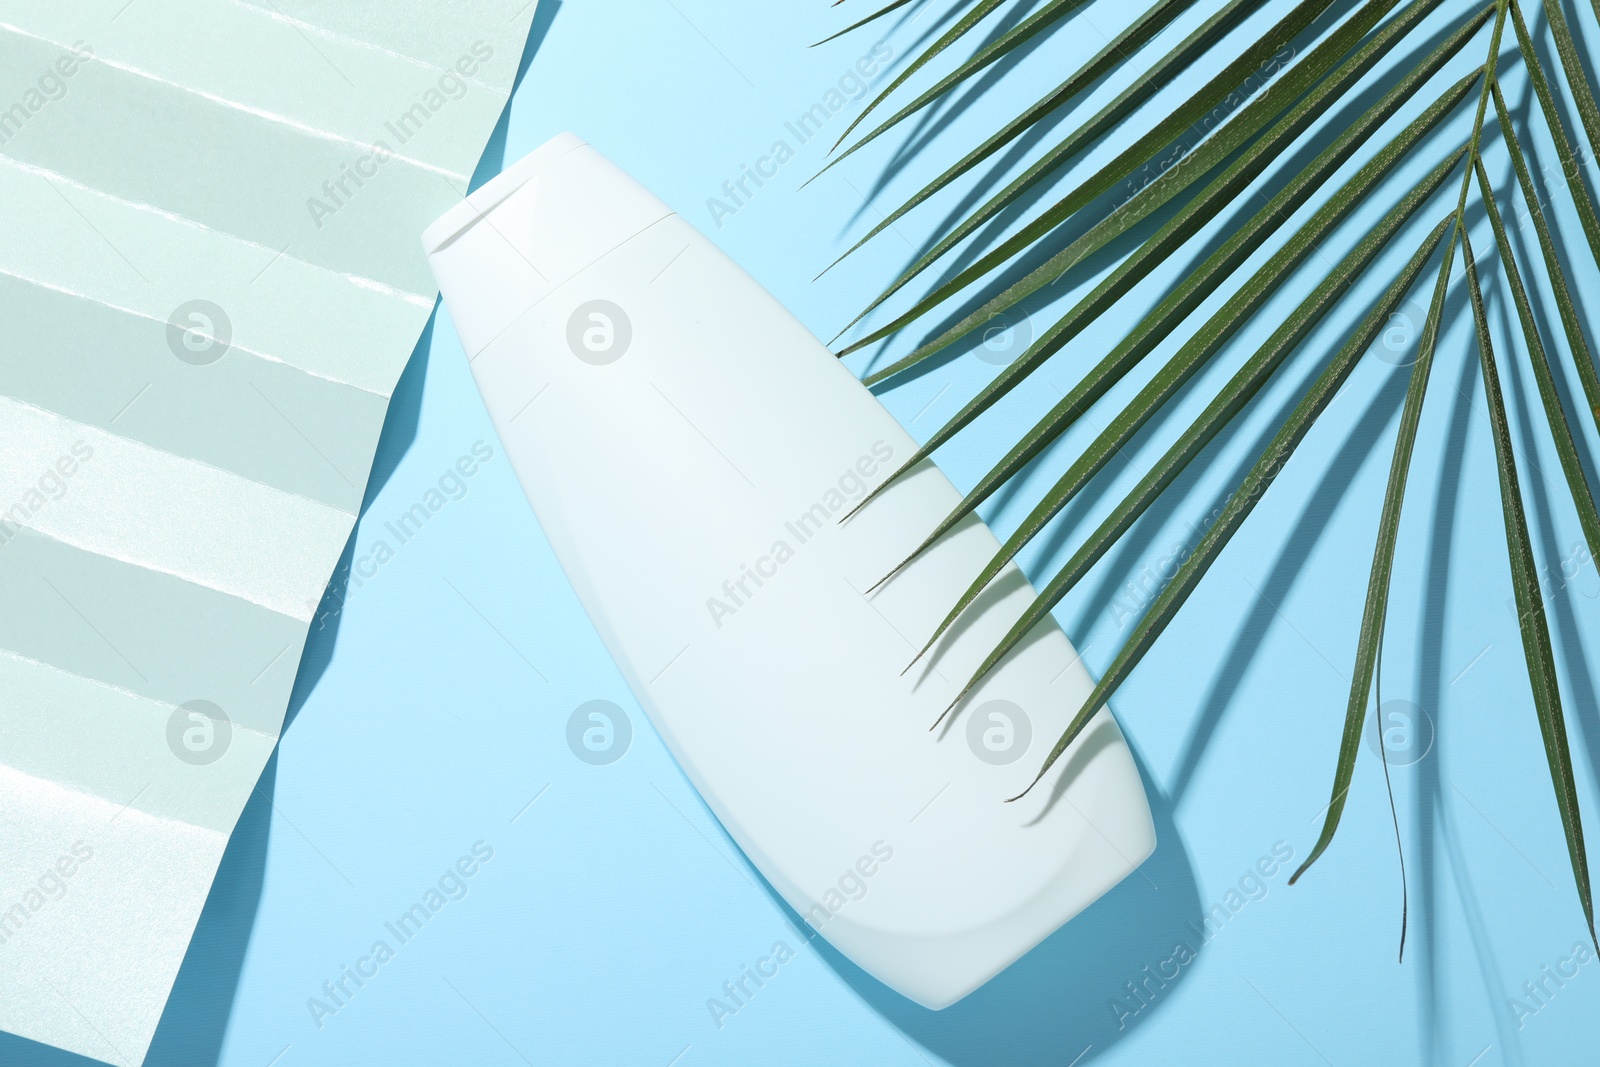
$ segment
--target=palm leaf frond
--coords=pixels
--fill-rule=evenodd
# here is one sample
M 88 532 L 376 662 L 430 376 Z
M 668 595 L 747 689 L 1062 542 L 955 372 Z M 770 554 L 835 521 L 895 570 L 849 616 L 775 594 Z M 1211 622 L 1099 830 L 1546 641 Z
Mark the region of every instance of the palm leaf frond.
M 1010 122 L 875 225 L 872 230 L 830 265 L 831 269 L 925 200 L 988 159 L 1115 69 L 1129 52 L 1142 48 L 1196 0 L 1163 0 L 1151 8 L 1052 91 Z M 1133 90 L 1125 91 L 1116 101 L 1129 112 L 1187 64 L 1180 50 L 1163 57 L 1160 68 L 1145 72 Z M 1213 18 L 1197 35 L 1192 50 L 1197 54 L 1206 47 L 1212 34 L 1219 36 L 1233 25 L 1230 19 Z M 1263 0 L 1234 0 L 1223 13 L 1242 17 Z M 1091 123 L 1079 127 L 1075 135 L 1082 144 L 1092 140 Z M 1118 120 L 1109 116 L 1101 121 L 1107 130 Z
M 1223 514 L 1153 604 L 1097 687 L 1095 694 L 1063 734 L 1041 774 L 1077 736 L 1092 713 L 1116 688 L 1142 657 L 1225 544 L 1232 531 L 1248 515 L 1279 470 L 1279 466 L 1257 468 L 1263 473 L 1253 482 L 1249 479 L 1235 492 Z M 1263 347 L 1263 353 L 1288 342 L 1297 343 L 1359 277 L 1411 216 L 1437 191 L 1467 152 L 1464 148 L 1444 161 L 1408 192 L 1316 288 Z M 1208 349 L 1217 350 L 1232 324 L 1239 320 L 1219 314 L 1195 339 L 1204 343 L 1197 347 L 1191 341 L 1189 359 L 1175 358 L 1117 418 L 1107 432 L 1068 470 L 1068 477 L 1104 465 L 1113 451 L 1111 430 L 1124 439 L 1187 378 Z M 952 702 L 954 708 L 1054 606 L 1052 581 L 1002 640 Z M 1257 305 L 1285 278 L 1271 276 L 1264 267 L 1234 298 L 1242 305 L 1254 301 Z M 1286 458 L 1310 424 L 1274 443 Z M 1327 208 L 1336 208 L 1337 198 Z M 1284 251 L 1294 250 L 1294 241 Z
M 1595 362 L 1576 315 L 1544 213 L 1501 91 L 1495 86 L 1494 94 L 1497 116 L 1537 233 L 1563 321 L 1596 425 L 1600 428 L 1600 375 L 1596 374 Z M 1600 263 L 1600 220 L 1587 187 L 1583 184 L 1576 155 L 1572 150 L 1548 83 L 1529 39 L 1519 10 L 1513 5 L 1514 22 L 1529 74 L 1549 131 L 1567 176 L 1567 185 L 1595 262 Z
M 1310 853 L 1291 877 L 1291 885 L 1311 867 L 1331 843 L 1339 824 L 1353 777 L 1356 755 L 1380 652 L 1401 513 L 1426 392 L 1430 380 L 1455 250 L 1453 232 L 1436 281 L 1407 390 L 1382 510 L 1374 558 L 1362 619 L 1353 678 L 1335 771 L 1332 794 L 1321 833 Z
M 887 5 L 826 37 L 816 42 L 813 47 L 820 46 L 845 35 L 863 26 L 870 24 L 900 8 L 914 2 L 914 0 L 892 0 Z M 842 0 L 835 0 L 835 7 Z
M 1539 577 L 1525 518 L 1514 454 L 1474 257 L 1465 230 L 1460 232 L 1482 371 L 1489 408 L 1516 603 L 1534 701 L 1580 900 L 1592 941 L 1600 948 L 1600 939 L 1596 939 L 1590 883 L 1571 760 Z
M 925 314 L 1044 237 L 1081 210 L 1131 176 L 1185 132 L 1198 126 L 1209 116 L 1278 50 L 1305 30 L 1320 16 L 1333 0 L 1303 0 L 1294 10 L 1155 126 L 995 249 L 917 302 L 912 310 L 842 350 L 844 355 L 881 338 Z M 870 311 L 924 271 L 984 223 L 1000 213 L 1057 166 L 1052 152 L 962 223 L 907 270 L 866 310 Z M 971 314 L 940 338 L 939 348 L 968 333 L 1027 295 L 1062 273 L 1058 268 L 1047 280 L 1037 276 L 1049 266 L 1039 268 L 986 306 L 984 315 Z M 1260 107 L 1248 107 L 1232 117 L 1237 122 L 1260 122 L 1266 119 Z M 1363 21 L 1392 6 L 1397 0 L 1371 0 L 1363 10 Z M 1194 181 L 1205 172 L 1191 165 L 1181 169 Z M 1278 94 L 1285 102 L 1293 98 Z
M 1084 5 L 1088 0 L 1051 0 L 1046 6 L 960 64 L 956 70 L 944 77 L 873 130 L 860 138 L 849 150 L 836 157 L 830 168 L 936 100 L 940 99 L 956 86 L 1029 42 Z M 833 147 L 837 150 L 868 112 L 864 112 L 840 137 Z M 885 90 L 880 99 L 893 92 L 892 85 Z
M 1009 561 L 1076 497 L 1164 404 L 1213 358 L 1335 229 L 1365 204 L 1366 198 L 1414 144 L 1409 138 L 1398 138 L 1361 169 L 1288 240 L 1194 335 L 1065 471 L 964 594 L 935 635 L 935 639 L 972 602 Z M 1179 324 L 1170 308 L 1157 322 L 1158 329 L 1137 329 L 1107 358 L 1121 375 Z M 1090 373 L 1081 384 L 1094 396 L 1070 397 L 1073 407 L 1048 417 L 1044 435 L 1057 436 L 1066 429 L 1065 423 L 1115 383 L 1109 374 Z M 1434 192 L 1449 175 L 1448 169 L 1438 168 L 1418 187 Z M 1402 202 L 1408 213 L 1418 205 L 1408 200 Z M 1385 223 L 1405 221 L 1392 213 Z M 1463 154 L 1459 152 L 1447 162 L 1457 163 Z M 1299 313 L 1310 314 L 1307 303 Z
M 1325 0 L 1300 0 L 1269 20 L 1261 0 L 1228 0 L 1169 46 L 1196 0 L 1150 0 L 1107 45 L 917 190 L 850 246 L 835 266 L 901 220 L 988 168 L 954 212 L 840 334 L 897 305 L 904 305 L 839 350 L 845 357 L 942 317 L 908 352 L 865 377 L 869 386 L 892 382 L 959 347 L 999 317 L 1044 300 L 1093 259 L 1110 258 L 1107 272 L 855 507 L 859 510 L 1033 378 L 1044 365 L 1222 219 L 1217 243 L 1153 302 L 937 524 L 892 577 L 1016 479 L 1171 337 L 1188 334 L 1070 462 L 928 636 L 917 657 L 934 654 L 949 629 L 1060 515 L 1104 476 L 1112 460 L 1292 285 L 1306 294 L 1052 576 L 940 717 L 942 723 L 1144 516 L 1289 362 L 1363 276 L 1394 260 L 1387 251 L 1460 167 L 1455 201 L 1369 306 L 1134 628 L 1037 772 L 1041 780 L 1162 635 L 1434 258 L 1440 263 L 1405 397 L 1381 511 L 1328 808 L 1316 844 L 1291 880 L 1298 880 L 1330 847 L 1345 808 L 1364 722 L 1378 678 L 1400 521 L 1459 243 L 1495 441 L 1508 552 L 1532 694 L 1582 911 L 1595 936 L 1588 868 L 1555 665 L 1483 301 L 1479 264 L 1468 241 L 1469 219 L 1480 208 L 1489 225 L 1543 416 L 1590 553 L 1600 559 L 1600 512 L 1581 446 L 1586 431 L 1600 431 L 1600 373 L 1547 207 L 1558 193 L 1572 206 L 1591 268 L 1600 269 L 1600 210 L 1567 122 L 1568 99 L 1589 158 L 1600 158 L 1600 107 L 1561 0 L 1542 0 L 1556 61 L 1542 63 L 1518 0 L 1371 0 L 1346 8 Z M 1087 0 L 1015 0 L 965 0 L 950 12 L 965 11 L 854 119 L 828 169 L 919 119 L 957 92 L 980 93 L 1001 72 L 1072 22 Z M 1566 181 L 1552 188 L 1536 180 L 1500 83 L 1500 68 L 1518 59 Z M 1408 189 L 1392 186 L 1402 164 L 1424 152 L 1477 91 L 1469 138 Z M 1501 208 L 1517 193 L 1539 253 L 1520 264 Z M 1384 210 L 1337 263 L 1313 253 L 1375 206 Z M 1496 191 L 1482 156 L 1491 131 L 1509 159 L 1516 188 Z M 1134 73 L 1110 102 L 1081 117 L 1074 110 L 1098 83 L 1128 68 Z M 1560 384 L 1567 360 L 1578 377 L 1589 418 L 1572 419 Z M 1120 145 L 1082 178 L 1060 179 L 1114 134 Z M 985 190 L 1035 140 L 1043 148 L 996 192 Z M 910 80 L 947 52 L 951 70 L 912 92 Z M 1481 64 L 1463 77 L 1446 71 L 1477 42 L 1484 48 Z M 1311 211 L 1257 267 L 1248 266 L 1303 207 Z M 1183 98 L 1134 129 L 1147 105 L 1167 91 Z M 1560 335 L 1541 333 L 1540 298 L 1557 307 Z M 1323 188 L 1362 152 L 1367 158 L 1330 194 Z M 1197 314 L 1214 294 L 1226 294 L 1215 312 Z M 889 114 L 860 135 L 861 122 L 881 110 Z M 961 55 L 964 38 L 988 35 Z M 1387 134 L 1409 107 L 1417 113 Z

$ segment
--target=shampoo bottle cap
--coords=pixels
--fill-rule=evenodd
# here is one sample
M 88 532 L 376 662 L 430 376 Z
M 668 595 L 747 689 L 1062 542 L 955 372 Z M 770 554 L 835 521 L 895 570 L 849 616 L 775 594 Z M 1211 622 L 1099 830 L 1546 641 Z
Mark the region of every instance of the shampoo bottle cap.
M 474 357 L 513 322 L 553 290 L 653 224 L 672 214 L 671 209 L 575 135 L 563 132 L 456 204 L 423 232 L 423 245 L 467 354 Z

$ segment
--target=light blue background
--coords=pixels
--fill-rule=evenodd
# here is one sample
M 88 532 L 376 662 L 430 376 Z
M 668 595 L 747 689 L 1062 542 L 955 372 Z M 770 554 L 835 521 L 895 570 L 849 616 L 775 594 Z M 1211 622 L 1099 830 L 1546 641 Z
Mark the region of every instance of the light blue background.
M 246 1067 L 369 1064 L 773 1064 L 1522 1063 L 1589 1062 L 1600 1030 L 1600 965 L 1593 960 L 1520 1026 L 1507 1001 L 1586 940 L 1529 694 L 1513 609 L 1489 429 L 1462 284 L 1456 285 L 1416 457 L 1395 576 L 1383 695 L 1415 701 L 1438 728 L 1428 756 L 1393 773 L 1412 903 L 1405 962 L 1396 964 L 1401 884 L 1380 762 L 1365 745 L 1339 838 L 1294 889 L 1280 869 L 1203 944 L 1192 927 L 1282 841 L 1302 858 L 1314 841 L 1328 792 L 1405 370 L 1369 357 L 1114 705 L 1143 765 L 1161 840 L 1153 860 L 995 983 L 945 1013 L 927 1013 L 883 989 L 818 941 L 809 945 L 700 802 L 642 716 L 568 588 L 495 442 L 447 314 L 439 312 L 400 387 L 350 561 L 360 558 L 478 440 L 496 455 L 393 559 L 324 604 L 279 756 L 239 827 L 149 1063 Z M 692 0 L 543 0 L 526 72 L 479 179 L 567 128 L 580 133 L 707 233 L 825 338 L 901 266 L 958 197 L 924 208 L 819 282 L 811 278 L 878 217 L 1111 36 L 1130 13 L 1094 3 L 1019 70 L 910 137 L 898 134 L 800 190 L 826 158 L 823 137 L 801 146 L 786 129 L 880 39 L 877 27 L 807 49 L 870 6 Z M 1226 494 L 1360 310 L 1455 200 L 1454 177 L 1244 419 L 1057 613 L 1093 670 L 1104 669 L 1127 630 L 1125 583 L 1164 558 Z M 1197 258 L 1179 256 L 939 458 L 965 488 Z M 1600 630 L 1600 578 L 1582 556 L 1548 594 L 1582 798 L 1595 835 L 1600 726 L 1592 675 Z M 1582 541 L 1523 361 L 1506 299 L 1490 297 L 1537 550 L 1556 569 Z M 306 1003 L 351 963 L 477 841 L 495 850 L 469 887 L 319 1029 Z M 881 395 L 895 415 L 924 438 L 997 370 L 970 351 Z M 1077 543 L 1185 424 L 1161 418 L 1026 566 L 1037 581 Z M 580 763 L 564 741 L 568 714 L 589 699 L 614 700 L 633 720 L 632 748 L 613 766 Z M 1179 414 L 1193 414 L 1309 287 L 1297 282 L 1184 395 Z M 781 940 L 798 955 L 719 1029 L 706 1001 Z M 706 201 L 783 139 L 799 156 L 719 227 Z M 1199 955 L 1120 1028 L 1113 1002 L 1183 941 Z M 936 1 L 883 24 L 902 61 L 949 6 Z M 1027 481 L 1036 494 L 1110 416 L 1102 406 Z M 1466 137 L 1470 107 L 1400 177 L 1408 184 Z M 1377 215 L 1339 231 L 1301 277 L 1318 277 Z M 1486 33 L 1402 117 L 1482 60 Z M 1030 497 L 1020 492 L 985 511 L 998 530 L 1013 529 Z M 88 1061 L 8 1044 L 7 1059 L 53 1066 Z M 1488 276 L 1499 271 L 1481 212 L 1472 233 Z M 1567 7 L 1586 42 L 1600 34 L 1585 4 Z M 1553 209 L 1575 257 L 1582 241 L 1565 205 Z M 1491 136 L 1490 173 L 1505 188 L 1511 168 Z M 1469 9 L 1446 0 L 1422 41 Z M 1514 108 L 1529 97 L 1515 63 L 1505 76 Z M 1067 305 L 1030 306 L 1037 332 Z M 1518 248 L 1526 271 L 1536 250 L 1530 227 Z M 1093 93 L 1098 105 L 1127 81 L 1123 74 Z M 1148 368 L 1109 399 L 1126 401 Z M 1228 214 L 1200 242 L 1243 219 Z

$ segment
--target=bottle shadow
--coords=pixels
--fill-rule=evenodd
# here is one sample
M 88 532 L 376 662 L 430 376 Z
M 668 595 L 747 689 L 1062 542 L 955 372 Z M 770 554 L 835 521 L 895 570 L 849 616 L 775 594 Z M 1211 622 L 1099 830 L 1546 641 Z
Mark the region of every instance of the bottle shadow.
M 1153 784 L 1141 758 L 1135 753 L 1155 823 L 1158 847 L 1147 861 L 1095 903 L 967 998 L 939 1012 L 925 1009 L 878 982 L 817 935 L 773 892 L 796 928 L 806 934 L 824 962 L 909 1041 L 959 1067 L 992 1067 L 996 1062 L 1018 1067 L 1088 1063 L 1161 1010 L 1174 994 L 1206 940 L 1197 886 L 1187 848 L 1173 820 L 1174 806 Z

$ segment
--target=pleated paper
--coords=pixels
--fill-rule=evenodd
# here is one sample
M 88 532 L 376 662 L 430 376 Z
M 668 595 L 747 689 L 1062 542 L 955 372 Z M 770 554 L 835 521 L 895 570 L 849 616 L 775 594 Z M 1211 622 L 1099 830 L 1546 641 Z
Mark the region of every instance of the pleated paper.
M 233 829 L 275 746 L 313 613 L 355 523 L 392 391 L 435 301 L 417 234 L 460 197 L 512 87 L 536 4 L 523 0 L 10 0 L 0 7 L 0 597 L 0 1029 L 114 1064 L 143 1061 Z

